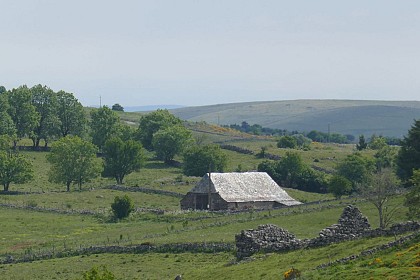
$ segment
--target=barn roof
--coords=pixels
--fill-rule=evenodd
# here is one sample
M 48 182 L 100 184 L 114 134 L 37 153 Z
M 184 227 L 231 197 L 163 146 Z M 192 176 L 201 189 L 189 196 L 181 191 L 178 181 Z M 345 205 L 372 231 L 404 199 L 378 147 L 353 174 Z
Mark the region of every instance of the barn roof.
M 211 173 L 211 193 L 218 193 L 226 202 L 239 202 L 262 201 L 274 201 L 288 206 L 302 204 L 291 197 L 265 172 L 246 172 L 244 173 Z M 208 193 L 209 181 L 207 172 L 202 179 L 190 192 L 193 193 Z

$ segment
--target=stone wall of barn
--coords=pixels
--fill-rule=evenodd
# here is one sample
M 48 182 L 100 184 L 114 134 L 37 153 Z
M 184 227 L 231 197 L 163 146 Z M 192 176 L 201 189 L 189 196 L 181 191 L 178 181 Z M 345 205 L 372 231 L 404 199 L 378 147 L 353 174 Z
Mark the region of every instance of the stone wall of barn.
M 204 193 L 192 193 L 190 192 L 182 198 L 180 202 L 181 208 L 182 210 L 195 209 L 207 209 L 205 208 L 197 208 L 198 204 L 199 198 L 200 197 L 204 196 L 205 198 L 207 195 L 207 200 L 208 202 L 208 195 Z M 227 202 L 216 193 L 211 193 L 212 210 L 227 210 L 229 206 Z

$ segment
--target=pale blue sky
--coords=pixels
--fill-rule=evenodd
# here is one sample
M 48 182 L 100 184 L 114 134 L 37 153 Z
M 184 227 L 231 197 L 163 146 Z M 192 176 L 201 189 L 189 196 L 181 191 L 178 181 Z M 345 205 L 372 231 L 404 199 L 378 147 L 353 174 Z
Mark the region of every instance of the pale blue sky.
M 9 89 L 24 84 L 31 86 L 39 83 L 47 85 L 56 90 L 62 89 L 73 93 L 85 105 L 98 104 L 100 94 L 104 104 L 120 103 L 124 106 L 163 104 L 197 105 L 265 100 L 310 99 L 353 99 L 420 100 L 420 0 L 385 1 L 279 1 L 211 0 L 205 1 L 159 0 L 141 1 L 127 0 L 123 1 L 75 0 L 70 1 L 44 0 L 0 0 L 0 83 Z

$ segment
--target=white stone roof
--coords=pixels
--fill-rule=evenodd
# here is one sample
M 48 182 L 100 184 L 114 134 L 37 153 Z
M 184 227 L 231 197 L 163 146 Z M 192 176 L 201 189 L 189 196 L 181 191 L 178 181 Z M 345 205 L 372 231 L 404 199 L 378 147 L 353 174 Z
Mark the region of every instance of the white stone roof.
M 290 197 L 266 172 L 246 172 L 242 173 L 211 173 L 211 193 L 218 193 L 222 198 L 228 202 L 239 202 L 262 201 L 275 201 L 288 206 L 300 204 L 302 203 Z M 202 179 L 190 192 L 195 193 L 208 193 L 209 183 L 208 172 Z

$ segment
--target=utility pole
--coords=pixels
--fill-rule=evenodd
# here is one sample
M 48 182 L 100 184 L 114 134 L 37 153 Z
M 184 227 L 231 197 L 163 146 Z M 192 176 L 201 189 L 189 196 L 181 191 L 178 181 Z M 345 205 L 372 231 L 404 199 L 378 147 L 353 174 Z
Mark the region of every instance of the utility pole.
M 102 95 L 99 96 L 100 100 L 100 107 L 99 105 L 100 109 L 102 107 L 101 96 Z

